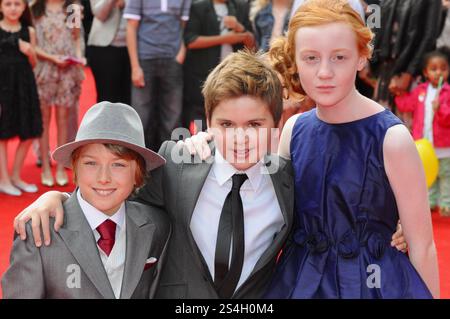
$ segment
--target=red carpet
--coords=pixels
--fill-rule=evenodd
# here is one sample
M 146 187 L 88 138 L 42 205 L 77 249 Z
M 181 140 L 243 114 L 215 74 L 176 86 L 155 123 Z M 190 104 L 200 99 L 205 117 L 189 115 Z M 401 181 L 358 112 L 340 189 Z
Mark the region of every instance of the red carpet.
M 31 150 L 26 161 L 23 176 L 25 180 L 39 185 L 39 194 L 27 194 L 17 198 L 4 195 L 0 193 L 0 273 L 0 278 L 7 267 L 9 262 L 9 254 L 13 237 L 13 232 L 12 225 L 14 217 L 41 194 L 50 189 L 40 185 L 40 170 L 35 165 L 35 159 Z M 436 214 L 433 214 L 434 234 L 438 252 L 441 283 L 441 298 L 450 298 L 450 218 L 445 219 Z M 80 118 L 89 107 L 94 104 L 96 99 L 95 88 L 91 72 L 87 70 L 81 98 L 80 111 Z M 10 163 L 12 160 L 17 141 L 11 141 L 8 146 Z M 56 133 L 53 125 L 50 134 L 54 146 Z M 65 187 L 56 189 L 67 191 L 72 191 L 74 186 L 70 185 Z
M 47 191 L 53 189 L 71 192 L 74 188 L 73 184 L 63 187 L 48 188 L 40 184 L 40 169 L 35 164 L 36 159 L 30 147 L 23 171 L 22 177 L 25 181 L 36 184 L 40 191 L 36 194 L 25 194 L 20 197 L 13 197 L 0 193 L 0 271 L 0 278 L 9 265 L 9 255 L 13 237 L 13 230 L 12 226 L 14 217 L 23 209 L 35 200 L 38 196 Z M 80 106 L 80 111 L 79 118 L 81 119 L 86 110 L 96 102 L 96 96 L 95 87 L 92 75 L 89 69 L 86 69 L 86 79 L 83 84 Z M 19 140 L 13 140 L 8 143 L 9 165 L 11 169 L 15 150 Z M 53 151 L 56 145 L 56 126 L 53 118 L 50 133 L 50 142 Z M 68 173 L 71 181 L 71 175 L 69 170 Z M 1 289 L 0 291 L 0 299 L 1 297 Z
M 441 298 L 450 299 L 450 217 L 445 218 L 441 217 L 437 213 L 433 213 L 432 217 L 435 241 L 437 248 L 439 266 L 440 276 L 440 280 Z

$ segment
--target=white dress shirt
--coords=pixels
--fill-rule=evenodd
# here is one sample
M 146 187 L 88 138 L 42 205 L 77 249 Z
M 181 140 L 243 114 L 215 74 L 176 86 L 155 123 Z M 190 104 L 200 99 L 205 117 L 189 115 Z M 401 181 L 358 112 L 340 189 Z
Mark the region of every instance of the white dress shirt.
M 110 219 L 116 223 L 116 230 L 115 243 L 109 256 L 97 245 L 103 265 L 105 269 L 113 291 L 116 298 L 119 299 L 121 291 L 123 276 L 126 254 L 126 217 L 125 203 L 122 204 L 117 212 L 113 215 L 109 216 L 100 211 L 83 199 L 79 188 L 76 195 L 81 208 L 94 234 L 96 242 L 100 239 L 100 235 L 96 229 L 101 224 L 108 219 Z
M 225 161 L 220 152 L 216 149 L 214 162 L 201 191 L 191 219 L 190 228 L 196 243 L 206 262 L 212 277 L 214 280 L 214 263 L 219 221 L 223 205 L 232 185 L 231 177 L 237 173 L 245 173 L 248 177 L 240 189 L 244 214 L 245 250 L 243 267 L 239 281 L 236 289 L 242 285 L 252 272 L 257 262 L 273 241 L 274 237 L 281 229 L 285 223 L 270 176 L 261 172 L 267 172 L 267 168 L 261 161 L 244 172 L 237 171 L 232 165 Z

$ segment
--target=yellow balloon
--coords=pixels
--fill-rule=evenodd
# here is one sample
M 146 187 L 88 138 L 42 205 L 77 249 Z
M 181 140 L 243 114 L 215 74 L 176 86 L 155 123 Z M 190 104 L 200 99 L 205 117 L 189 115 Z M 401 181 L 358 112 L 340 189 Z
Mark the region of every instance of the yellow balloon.
M 439 168 L 439 162 L 431 142 L 426 139 L 422 139 L 415 141 L 416 146 L 424 167 L 428 189 L 434 183 L 437 177 Z

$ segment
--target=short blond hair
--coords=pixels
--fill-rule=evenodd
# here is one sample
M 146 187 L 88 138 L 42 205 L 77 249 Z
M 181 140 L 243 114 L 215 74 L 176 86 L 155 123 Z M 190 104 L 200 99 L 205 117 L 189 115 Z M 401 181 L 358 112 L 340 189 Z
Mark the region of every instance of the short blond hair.
M 280 37 L 274 40 L 269 51 L 269 59 L 274 69 L 283 77 L 283 81 L 291 94 L 305 94 L 301 86 L 295 59 L 295 35 L 299 28 L 306 27 L 311 27 L 340 22 L 349 25 L 355 33 L 357 41 L 358 50 L 360 55 L 370 60 L 373 50 L 372 44 L 373 34 L 371 30 L 367 27 L 359 14 L 349 5 L 348 0 L 308 0 L 301 5 L 292 18 L 289 24 L 287 37 Z
M 282 86 L 277 74 L 272 68 L 262 53 L 253 53 L 245 50 L 233 53 L 228 56 L 210 73 L 205 82 L 202 91 L 205 102 L 205 109 L 207 120 L 211 120 L 212 114 L 219 103 L 225 100 L 246 96 L 258 98 L 267 104 L 275 122 L 278 123 L 281 117 L 283 108 L 282 101 Z

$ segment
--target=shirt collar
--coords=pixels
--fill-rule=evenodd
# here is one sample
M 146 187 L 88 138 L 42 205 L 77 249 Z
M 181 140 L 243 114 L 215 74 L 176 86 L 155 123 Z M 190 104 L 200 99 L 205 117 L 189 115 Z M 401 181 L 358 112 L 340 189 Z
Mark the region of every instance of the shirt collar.
M 77 189 L 77 198 L 81 208 L 92 230 L 94 230 L 101 224 L 108 219 L 111 219 L 119 228 L 123 227 L 125 219 L 125 203 L 123 202 L 118 210 L 114 215 L 110 216 L 107 215 L 97 209 L 85 200 L 82 197 L 80 189 Z
M 248 169 L 244 171 L 239 171 L 235 168 L 228 162 L 224 158 L 220 151 L 216 149 L 215 151 L 213 168 L 212 169 L 219 185 L 222 186 L 235 174 L 246 174 L 249 180 L 251 188 L 256 192 L 260 186 L 264 175 L 263 171 L 267 169 L 263 163 L 262 159 L 254 165 Z

